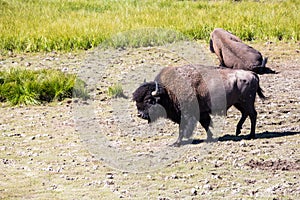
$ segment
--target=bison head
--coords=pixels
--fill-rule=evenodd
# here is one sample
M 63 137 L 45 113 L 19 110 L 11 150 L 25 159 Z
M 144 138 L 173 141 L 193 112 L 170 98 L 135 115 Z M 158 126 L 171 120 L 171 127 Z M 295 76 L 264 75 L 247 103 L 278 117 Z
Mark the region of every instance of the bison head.
M 159 118 L 161 117 L 165 117 L 165 112 L 164 108 L 160 105 L 160 101 L 162 88 L 160 86 L 157 82 L 145 82 L 138 88 L 136 90 L 133 94 L 133 100 L 136 101 L 136 105 L 138 112 L 138 117 L 148 120 L 148 124 L 155 121 Z

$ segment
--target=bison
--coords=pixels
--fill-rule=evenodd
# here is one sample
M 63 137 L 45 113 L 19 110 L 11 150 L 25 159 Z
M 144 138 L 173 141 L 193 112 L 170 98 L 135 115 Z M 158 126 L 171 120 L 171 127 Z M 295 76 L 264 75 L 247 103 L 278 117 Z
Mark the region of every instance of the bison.
M 154 81 L 145 82 L 136 89 L 133 93 L 133 101 L 135 101 L 138 112 L 138 117 L 146 120 L 150 123 L 155 121 L 161 117 L 168 118 L 179 125 L 179 135 L 177 141 L 172 145 L 179 146 L 182 144 L 182 139 L 191 137 L 198 120 L 207 133 L 207 141 L 213 140 L 210 128 L 212 110 L 214 113 L 221 112 L 226 113 L 229 107 L 234 106 L 240 111 L 242 115 L 236 127 L 236 135 L 240 134 L 244 122 L 249 115 L 251 124 L 250 138 L 255 138 L 255 130 L 257 114 L 254 105 L 256 94 L 261 98 L 265 98 L 259 83 L 259 78 L 257 74 L 251 71 L 227 69 L 208 69 L 201 65 L 188 65 L 177 67 L 164 67 L 156 77 Z
M 210 51 L 216 54 L 220 62 L 220 66 L 230 68 L 237 69 L 241 69 L 253 71 L 260 74 L 267 73 L 276 73 L 265 66 L 268 59 L 262 57 L 261 53 L 252 47 L 242 42 L 240 38 L 225 30 L 220 28 L 216 28 L 211 34 L 210 39 Z

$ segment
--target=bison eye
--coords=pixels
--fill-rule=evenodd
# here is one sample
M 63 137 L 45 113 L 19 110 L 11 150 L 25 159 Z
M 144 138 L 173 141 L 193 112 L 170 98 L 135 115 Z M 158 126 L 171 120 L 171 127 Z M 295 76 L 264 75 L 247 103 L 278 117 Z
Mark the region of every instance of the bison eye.
M 148 104 L 155 104 L 156 103 L 154 99 L 146 99 L 144 102 Z

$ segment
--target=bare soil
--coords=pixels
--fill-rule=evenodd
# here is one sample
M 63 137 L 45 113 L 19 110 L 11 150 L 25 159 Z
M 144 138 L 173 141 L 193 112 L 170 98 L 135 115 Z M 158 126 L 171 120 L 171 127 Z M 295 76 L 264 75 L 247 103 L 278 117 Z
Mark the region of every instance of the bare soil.
M 265 160 L 259 161 L 251 159 L 246 165 L 249 166 L 253 169 L 253 168 L 265 170 L 285 170 L 287 171 L 300 170 L 299 160 L 298 160 L 295 162 L 293 162 L 285 160 L 277 160 L 273 161 L 271 160 L 263 161 Z
M 240 116 L 238 111 L 231 107 L 216 137 L 218 141 L 210 144 L 206 143 L 206 135 L 200 125 L 195 131 L 194 140 L 176 149 L 167 146 L 175 141 L 178 135 L 178 126 L 168 121 L 164 120 L 152 125 L 136 117 L 135 105 L 131 100 L 132 89 L 139 85 L 145 79 L 150 80 L 164 66 L 185 64 L 188 56 L 178 55 L 178 50 L 174 52 L 155 47 L 119 50 L 119 54 L 115 52 L 109 52 L 105 55 L 95 56 L 97 52 L 81 52 L 69 54 L 50 53 L 46 54 L 12 55 L 0 59 L 1 70 L 14 66 L 22 66 L 29 69 L 52 68 L 72 73 L 80 73 L 84 79 L 90 63 L 99 63 L 99 72 L 91 89 L 92 99 L 84 102 L 73 99 L 37 106 L 21 106 L 11 107 L 3 103 L 1 107 L 0 128 L 0 198 L 7 199 L 182 199 L 300 199 L 300 193 L 300 89 L 300 43 L 272 43 L 258 44 L 250 44 L 269 58 L 267 66 L 279 73 L 260 75 L 260 83 L 268 99 L 264 101 L 257 99 L 256 106 L 258 113 L 256 140 L 245 140 L 251 128 L 248 119 L 239 137 L 235 136 L 235 127 Z M 107 88 L 116 82 L 120 82 L 125 86 L 124 93 L 128 98 L 113 99 L 107 95 Z M 99 141 L 108 141 L 106 148 L 96 148 L 92 142 L 97 140 L 99 135 L 107 138 L 104 140 L 100 137 Z M 165 158 L 157 157 L 157 162 L 150 164 L 144 161 L 158 155 L 162 151 L 169 153 Z M 203 53 L 204 57 L 210 56 L 209 62 L 218 63 L 213 55 Z M 109 63 L 104 70 L 100 68 L 103 63 L 101 59 L 105 59 Z M 126 155 L 121 152 L 132 152 L 133 156 L 126 159 Z M 108 154 L 111 149 L 118 149 L 112 154 Z M 90 129 L 94 124 L 98 131 Z M 119 155 L 124 156 L 124 162 Z M 85 119 L 89 122 L 84 125 Z M 204 63 L 209 61 L 203 59 Z

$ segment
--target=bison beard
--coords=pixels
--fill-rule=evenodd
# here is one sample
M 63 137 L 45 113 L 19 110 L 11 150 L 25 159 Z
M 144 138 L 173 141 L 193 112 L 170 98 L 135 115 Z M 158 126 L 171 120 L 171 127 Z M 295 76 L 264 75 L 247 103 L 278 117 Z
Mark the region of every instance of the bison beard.
M 220 87 L 224 87 L 224 94 L 226 103 L 224 104 L 222 112 L 226 113 L 227 109 L 233 105 L 243 114 L 238 124 L 236 130 L 236 135 L 240 134 L 242 126 L 246 118 L 249 116 L 251 121 L 251 127 L 250 138 L 255 138 L 255 132 L 256 118 L 257 114 L 254 105 L 256 93 L 262 98 L 265 98 L 259 85 L 259 80 L 257 75 L 253 72 L 241 70 L 237 70 L 219 69 L 213 72 L 220 75 L 222 81 L 217 84 L 216 78 L 208 76 L 212 72 L 213 68 L 208 71 L 205 67 L 200 65 L 196 66 L 189 65 L 180 67 L 166 67 L 158 74 L 154 81 L 142 84 L 133 94 L 133 99 L 136 103 L 138 111 L 138 116 L 151 122 L 155 121 L 161 117 L 167 118 L 179 124 L 179 135 L 177 141 L 172 145 L 180 146 L 184 137 L 190 138 L 197 123 L 199 121 L 207 133 L 207 139 L 212 141 L 212 134 L 209 128 L 211 121 L 212 102 L 210 93 L 217 92 Z M 209 85 L 207 81 L 213 83 Z

